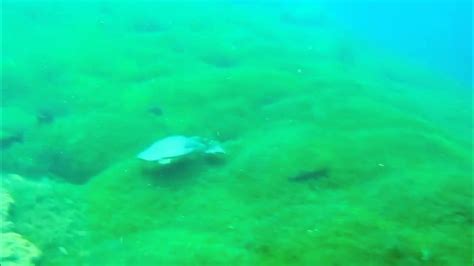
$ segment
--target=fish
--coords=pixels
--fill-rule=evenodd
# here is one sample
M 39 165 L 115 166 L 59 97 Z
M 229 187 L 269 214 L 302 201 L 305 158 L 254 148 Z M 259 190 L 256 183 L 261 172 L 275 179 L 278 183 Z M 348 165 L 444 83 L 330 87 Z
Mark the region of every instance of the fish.
M 317 169 L 317 170 L 300 172 L 299 174 L 292 176 L 288 178 L 289 181 L 300 182 L 304 182 L 306 181 L 319 179 L 325 177 L 329 177 L 329 169 L 327 168 L 320 168 L 322 169 Z
M 175 159 L 196 153 L 216 154 L 225 153 L 225 151 L 217 141 L 209 140 L 199 137 L 188 137 L 180 135 L 172 135 L 174 136 L 169 136 L 155 142 L 146 149 L 138 154 L 137 158 L 147 161 L 157 162 L 160 164 L 169 164 Z

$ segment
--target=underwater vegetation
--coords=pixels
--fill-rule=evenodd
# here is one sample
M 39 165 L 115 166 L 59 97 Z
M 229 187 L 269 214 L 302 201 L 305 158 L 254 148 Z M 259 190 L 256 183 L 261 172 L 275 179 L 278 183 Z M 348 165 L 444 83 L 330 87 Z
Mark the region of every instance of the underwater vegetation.
M 2 188 L 0 191 L 0 222 L 1 226 L 0 237 L 0 251 L 1 249 L 0 258 L 3 265 L 35 265 L 33 264 L 41 255 L 41 251 L 36 246 L 19 234 L 11 231 L 12 223 L 9 219 L 9 214 L 11 206 L 14 202 L 9 193 Z
M 3 4 L 2 89 L 0 141 L 1 156 L 0 221 L 0 264 L 9 266 L 30 265 L 344 265 L 472 265 L 472 88 L 371 46 L 338 28 L 319 8 L 240 4 L 222 2 L 203 7 L 197 3 L 147 2 L 27 2 L 7 1 Z M 217 146 L 224 156 L 204 156 Z M 178 137 L 166 149 L 161 144 L 171 136 Z M 156 146 L 145 156 L 136 156 Z M 201 136 L 197 139 L 182 136 Z

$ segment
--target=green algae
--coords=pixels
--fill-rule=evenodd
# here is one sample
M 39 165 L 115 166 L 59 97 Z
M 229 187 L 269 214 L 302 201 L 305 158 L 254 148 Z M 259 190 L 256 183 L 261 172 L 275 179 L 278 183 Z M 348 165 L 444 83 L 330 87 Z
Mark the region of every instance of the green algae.
M 17 106 L 21 112 L 2 114 L 2 131 L 10 125 L 23 133 L 24 141 L 2 150 L 2 172 L 22 174 L 29 181 L 15 182 L 2 175 L 2 183 L 16 199 L 14 227 L 43 250 L 42 265 L 463 265 L 471 263 L 472 219 L 471 99 L 467 88 L 346 37 L 321 14 L 314 21 L 307 11 L 217 4 L 206 10 L 192 4 L 181 7 L 157 2 L 134 6 L 124 3 L 34 5 L 6 3 L 5 7 L 3 80 L 4 106 Z M 173 134 L 199 135 L 222 141 L 228 153 L 224 161 L 214 162 L 202 158 L 188 160 L 169 168 L 147 164 L 132 158 L 155 139 Z M 328 168 L 328 177 L 299 183 L 287 180 L 298 173 Z M 56 116 L 50 125 L 38 125 L 32 118 L 47 106 Z M 157 106 L 164 112 L 160 117 L 149 113 L 149 109 Z M 27 43 L 26 34 L 36 41 Z M 37 25 L 34 31 L 27 25 Z

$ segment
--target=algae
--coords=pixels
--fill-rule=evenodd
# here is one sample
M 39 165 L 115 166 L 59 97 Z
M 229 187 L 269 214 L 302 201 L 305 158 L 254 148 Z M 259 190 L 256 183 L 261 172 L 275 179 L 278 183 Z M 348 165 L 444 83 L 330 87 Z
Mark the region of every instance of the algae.
M 467 265 L 472 263 L 472 90 L 439 74 L 362 42 L 334 25 L 322 10 L 278 6 L 220 3 L 203 8 L 195 3 L 149 2 L 145 3 L 117 2 L 35 3 L 6 1 L 3 6 L 2 87 L 2 140 L 21 132 L 23 140 L 1 150 L 2 185 L 16 199 L 15 212 L 9 217 L 16 231 L 33 242 L 43 253 L 38 265 L 418 265 Z M 225 159 L 218 162 L 201 158 L 166 167 L 145 165 L 133 157 L 158 137 L 175 134 L 204 136 L 222 142 L 227 152 Z M 328 178 L 312 178 L 306 182 L 288 182 L 293 176 L 328 168 Z M 54 114 L 54 119 L 45 118 L 42 109 Z M 22 179 L 13 178 L 9 173 L 23 175 Z

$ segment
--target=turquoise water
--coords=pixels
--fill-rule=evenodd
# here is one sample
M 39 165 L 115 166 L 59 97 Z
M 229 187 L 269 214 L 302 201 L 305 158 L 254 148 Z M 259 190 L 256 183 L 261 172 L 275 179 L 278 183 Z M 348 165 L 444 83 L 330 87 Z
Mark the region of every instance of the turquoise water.
M 371 1 L 327 1 L 326 8 L 341 26 L 357 34 L 360 38 L 364 38 L 383 47 L 392 53 L 396 53 L 408 60 L 443 73 L 470 85 L 472 80 L 472 1 L 460 0 L 446 1 L 440 0 L 432 1 L 428 0 L 416 1 Z
M 403 24 L 383 19 L 383 10 L 404 2 L 379 5 L 379 13 L 368 18 L 367 7 L 337 8 L 331 5 L 225 1 L 213 2 L 5 1 L 2 5 L 2 72 L 1 117 L 0 261 L 1 265 L 394 265 L 472 265 L 472 86 L 468 79 L 472 56 L 458 40 L 467 39 L 463 16 L 445 12 L 445 21 L 454 21 L 465 28 L 441 27 L 410 29 L 411 34 L 402 34 L 409 21 L 414 21 L 415 6 Z M 424 50 L 423 36 L 440 36 L 451 33 L 453 37 Z M 392 35 L 382 34 L 379 29 L 388 23 L 399 25 Z M 425 9 L 431 13 L 421 18 L 424 26 L 441 9 Z M 148 156 L 136 156 L 156 142 L 161 140 Z M 170 144 L 168 136 L 182 136 Z M 369 21 L 381 22 L 372 28 Z M 215 153 L 217 146 L 226 152 Z

